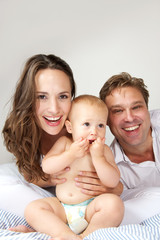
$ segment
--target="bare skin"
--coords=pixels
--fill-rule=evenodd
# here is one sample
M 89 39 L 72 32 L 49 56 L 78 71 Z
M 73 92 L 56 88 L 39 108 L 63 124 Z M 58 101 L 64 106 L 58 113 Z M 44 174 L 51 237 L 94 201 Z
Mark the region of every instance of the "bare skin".
M 45 233 L 57 240 L 66 240 L 70 239 L 79 240 L 96 230 L 100 228 L 111 227 L 115 227 L 119 225 L 123 217 L 123 204 L 120 198 L 116 195 L 108 193 L 102 194 L 93 199 L 87 206 L 84 218 L 89 225 L 84 229 L 78 230 L 78 232 L 83 232 L 79 235 L 76 235 L 69 227 L 66 223 L 72 224 L 66 215 L 65 210 L 61 202 L 68 204 L 76 204 L 81 203 L 89 199 L 94 196 L 89 196 L 81 192 L 77 187 L 74 180 L 81 169 L 83 170 L 94 172 L 96 169 L 97 175 L 105 187 L 113 188 L 118 185 L 120 177 L 119 171 L 115 163 L 111 149 L 105 144 L 105 130 L 107 115 L 107 111 L 105 105 L 102 107 L 81 103 L 75 108 L 73 108 L 74 112 L 73 116 L 77 115 L 76 110 L 81 113 L 78 119 L 70 116 L 71 120 L 66 121 L 66 126 L 69 133 L 72 133 L 73 139 L 63 137 L 57 140 L 57 141 L 47 155 L 43 158 L 42 165 L 43 171 L 49 174 L 55 174 L 68 166 L 70 167 L 70 171 L 60 175 L 68 180 L 65 183 L 56 185 L 56 197 L 40 199 L 32 202 L 26 207 L 25 214 L 26 221 L 37 231 Z

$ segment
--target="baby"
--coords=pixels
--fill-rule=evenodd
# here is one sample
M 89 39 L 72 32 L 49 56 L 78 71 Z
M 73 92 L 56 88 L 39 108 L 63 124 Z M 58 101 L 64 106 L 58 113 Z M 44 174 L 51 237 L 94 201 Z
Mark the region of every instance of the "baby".
M 124 209 L 121 199 L 116 195 L 109 193 L 102 194 L 96 197 L 84 194 L 75 184 L 74 180 L 80 170 L 89 171 L 96 171 L 98 177 L 103 184 L 109 188 L 114 188 L 119 183 L 120 177 L 120 173 L 116 164 L 111 149 L 105 144 L 106 124 L 108 115 L 108 111 L 106 106 L 98 97 L 90 95 L 81 95 L 73 100 L 71 110 L 65 124 L 68 132 L 72 137 L 68 137 L 64 136 L 58 139 L 52 148 L 44 158 L 42 162 L 43 171 L 48 174 L 56 174 L 68 166 L 70 167 L 70 171 L 66 172 L 61 175 L 68 180 L 64 183 L 56 186 L 56 197 L 45 198 L 31 202 L 27 207 L 25 211 L 25 216 L 28 223 L 37 231 L 45 233 L 53 237 L 57 240 L 68 240 L 73 239 L 78 240 L 83 238 L 92 232 L 100 228 L 115 227 L 121 223 L 123 217 Z

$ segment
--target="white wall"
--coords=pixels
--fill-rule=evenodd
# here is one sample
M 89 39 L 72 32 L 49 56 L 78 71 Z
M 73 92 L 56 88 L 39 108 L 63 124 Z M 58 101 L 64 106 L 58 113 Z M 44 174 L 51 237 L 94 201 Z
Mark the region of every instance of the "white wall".
M 88 93 L 98 95 L 100 89 L 104 83 L 110 76 L 125 71 L 129 72 L 133 76 L 143 78 L 150 92 L 150 100 L 149 109 L 160 108 L 159 94 L 160 88 L 160 68 L 159 64 L 160 56 L 160 0 L 57 0 L 0 0 L 0 78 L 1 84 L 0 93 L 1 97 L 0 106 L 0 129 L 1 131 L 10 105 L 6 105 L 14 91 L 15 85 L 26 59 L 32 55 L 39 53 L 43 53 L 47 54 L 52 53 L 64 58 L 72 67 L 77 84 L 77 94 Z M 11 160 L 11 155 L 6 151 L 1 137 L 0 142 L 0 151 L 1 155 L 0 162 L 5 162 Z M 107 143 L 110 143 L 112 136 L 108 133 Z

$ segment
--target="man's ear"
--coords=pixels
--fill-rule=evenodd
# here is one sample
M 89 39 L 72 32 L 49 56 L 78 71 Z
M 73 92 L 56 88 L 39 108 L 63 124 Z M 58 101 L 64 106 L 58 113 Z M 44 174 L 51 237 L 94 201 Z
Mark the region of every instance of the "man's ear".
M 68 120 L 66 120 L 65 123 L 66 128 L 68 133 L 72 133 L 72 129 L 71 122 Z

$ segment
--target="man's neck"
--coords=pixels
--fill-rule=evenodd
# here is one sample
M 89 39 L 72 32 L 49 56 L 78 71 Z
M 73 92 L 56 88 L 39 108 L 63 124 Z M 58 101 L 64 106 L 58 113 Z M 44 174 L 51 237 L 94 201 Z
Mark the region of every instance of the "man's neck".
M 142 153 L 143 152 L 138 153 L 136 150 L 134 153 L 125 152 L 125 153 L 130 160 L 131 161 L 138 164 L 139 163 L 141 163 L 147 161 L 152 161 L 154 162 L 155 160 L 153 151 L 153 147 L 152 149 L 149 150 L 149 149 Z
M 147 161 L 155 161 L 154 153 L 153 152 L 153 148 L 152 137 L 149 137 L 146 143 L 144 143 L 138 146 L 128 146 L 121 144 L 120 144 L 122 149 L 125 154 L 130 160 L 131 161 L 135 163 L 139 163 Z

